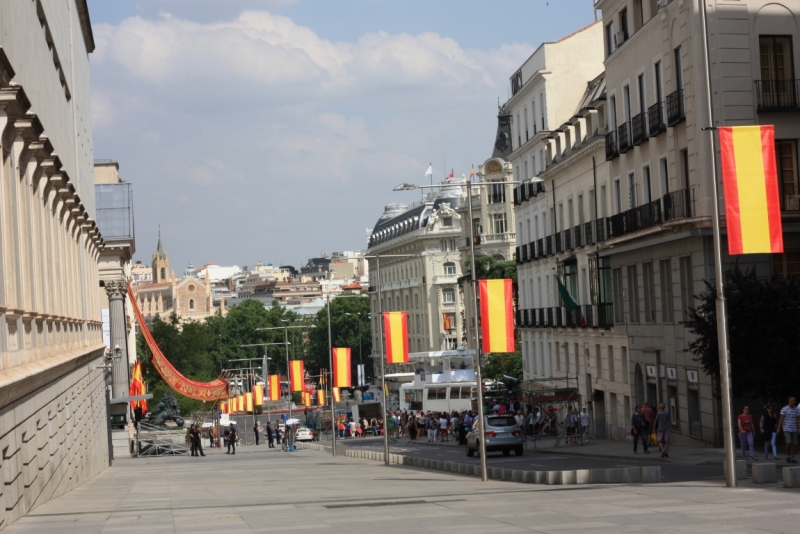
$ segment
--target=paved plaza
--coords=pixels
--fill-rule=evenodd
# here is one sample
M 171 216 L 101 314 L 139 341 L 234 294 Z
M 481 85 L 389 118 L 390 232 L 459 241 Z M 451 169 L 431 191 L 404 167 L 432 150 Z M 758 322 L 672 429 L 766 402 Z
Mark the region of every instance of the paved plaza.
M 332 458 L 324 452 L 304 451 L 285 453 L 263 447 L 242 447 L 234 457 L 210 450 L 205 458 L 179 457 L 117 459 L 113 466 L 82 487 L 41 506 L 5 530 L 8 534 L 50 532 L 83 534 L 128 532 L 149 533 L 254 532 L 459 532 L 714 532 L 797 532 L 800 520 L 799 491 L 773 487 L 766 489 L 746 485 L 731 491 L 715 481 L 636 485 L 549 487 L 497 481 L 482 482 L 477 478 L 400 466 L 386 467 L 376 462 L 342 457 Z

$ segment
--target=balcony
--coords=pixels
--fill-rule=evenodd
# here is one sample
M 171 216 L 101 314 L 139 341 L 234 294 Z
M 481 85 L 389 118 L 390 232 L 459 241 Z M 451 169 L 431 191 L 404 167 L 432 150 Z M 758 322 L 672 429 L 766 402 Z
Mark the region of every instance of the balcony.
M 519 328 L 522 324 L 522 310 L 516 310 L 515 314 L 516 318 L 516 324 Z
M 438 275 L 433 277 L 433 285 L 453 285 L 457 283 L 458 277 L 455 275 Z M 411 287 L 409 286 L 404 286 L 402 287 Z
M 551 327 L 554 325 L 553 318 L 553 308 L 545 308 L 539 311 L 545 312 L 544 313 L 544 325 L 542 326 L 547 326 Z
M 530 257 L 529 259 L 528 249 L 527 245 L 522 245 L 520 248 L 522 255 L 522 261 L 523 263 L 529 261 Z
M 572 231 L 573 233 L 574 247 L 577 248 L 584 246 L 583 238 L 582 233 L 583 225 L 579 225 L 575 226 Z
M 531 260 L 534 260 L 538 258 L 536 246 L 535 248 L 535 241 L 531 241 L 528 245 L 530 257 Z
M 556 308 L 551 308 L 553 315 L 554 321 L 551 326 L 560 327 L 564 327 L 564 317 L 562 311 L 563 308 L 559 307 L 554 307 Z
M 608 239 L 615 238 L 662 224 L 662 219 L 661 204 L 660 200 L 657 200 L 631 209 L 608 218 Z
M 649 136 L 652 137 L 656 136 L 661 133 L 666 131 L 666 125 L 664 121 L 663 105 L 660 102 L 653 105 L 648 108 L 648 126 Z
M 594 320 L 595 316 L 594 307 L 593 305 L 582 305 L 579 309 L 581 310 L 582 316 L 580 323 L 581 328 L 593 328 L 596 326 Z
M 517 207 L 520 203 L 521 191 L 521 189 L 522 188 L 518 187 L 513 189 L 513 205 Z
M 571 229 L 567 229 L 563 231 L 564 249 L 568 251 L 574 249 L 573 244 L 572 233 Z
M 631 118 L 631 132 L 632 142 L 635 147 L 641 144 L 647 139 L 646 130 L 646 122 L 645 113 L 643 112 Z
M 537 257 L 541 258 L 545 257 L 544 244 L 544 239 L 539 239 L 536 241 L 536 245 Z
M 577 328 L 580 324 L 580 318 L 581 314 L 580 307 L 579 307 L 571 311 L 563 307 L 565 318 L 565 326 L 571 328 Z
M 630 150 L 632 147 L 630 140 L 630 126 L 627 122 L 618 126 L 617 130 L 617 134 L 618 150 L 620 154 L 624 153 Z
M 782 194 L 782 211 L 800 211 L 800 191 L 798 191 L 798 184 L 795 182 L 790 182 L 781 184 Z
M 584 224 L 584 245 L 588 246 L 595 243 L 594 236 L 594 227 L 595 223 L 593 220 L 592 222 L 588 222 Z
M 796 79 L 788 79 L 786 80 L 756 80 L 757 104 L 757 112 L 773 112 L 800 111 L 800 80 Z
M 668 126 L 672 127 L 685 120 L 685 112 L 684 105 L 683 90 L 679 89 L 668 95 L 666 100 L 667 106 L 667 118 Z
M 516 234 L 513 232 L 505 232 L 507 233 L 491 234 L 485 234 L 481 236 L 481 242 L 488 244 L 489 243 L 508 243 L 515 242 L 516 238 Z
M 595 225 L 596 235 L 595 242 L 600 243 L 607 239 L 607 218 L 603 217 L 595 220 Z
M 563 232 L 559 232 L 554 236 L 555 244 L 555 249 L 556 253 L 560 253 L 564 252 Z
M 522 257 L 521 251 L 521 247 L 516 247 L 515 252 L 516 262 L 517 264 L 521 264 L 523 262 Z
M 613 304 L 609 303 L 602 303 L 597 305 L 597 324 L 598 328 L 609 329 L 614 326 L 613 313 Z
M 476 245 L 476 246 L 481 244 L 481 239 L 479 235 L 475 235 L 473 238 L 474 245 Z M 470 247 L 470 239 L 468 236 L 465 240 L 465 245 L 466 247 Z M 516 256 L 519 257 L 519 256 L 520 255 Z
M 616 132 L 610 132 L 606 134 L 605 139 L 606 161 L 614 160 L 619 154 L 616 138 Z
M 680 190 L 668 193 L 663 198 L 663 211 L 664 221 L 668 221 L 692 216 L 691 215 L 689 192 L 687 189 Z
M 554 236 L 551 235 L 544 238 L 545 250 L 545 256 L 549 256 L 553 255 L 553 244 Z

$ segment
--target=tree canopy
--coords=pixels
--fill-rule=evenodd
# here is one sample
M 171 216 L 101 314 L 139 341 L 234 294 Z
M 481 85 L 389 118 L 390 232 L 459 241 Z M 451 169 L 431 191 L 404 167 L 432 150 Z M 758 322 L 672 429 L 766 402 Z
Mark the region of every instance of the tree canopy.
M 758 278 L 754 270 L 742 270 L 737 266 L 725 272 L 725 281 L 733 396 L 738 397 L 756 397 L 771 401 L 786 401 L 789 396 L 797 395 L 800 376 L 800 360 L 797 356 L 797 349 L 800 344 L 800 285 L 795 278 Z M 718 349 L 716 300 L 716 289 L 706 281 L 706 290 L 696 298 L 700 304 L 689 310 L 689 319 L 683 323 L 697 337 L 689 346 L 690 351 L 706 373 L 718 378 L 720 373 Z
M 371 380 L 374 376 L 372 361 L 372 341 L 370 317 L 370 298 L 364 294 L 351 297 L 341 297 L 333 299 L 330 303 L 332 347 L 351 347 L 351 356 L 353 384 L 356 384 L 356 365 L 362 362 L 365 366 L 366 380 Z M 308 359 L 306 363 L 307 367 L 311 366 L 317 373 L 319 369 L 329 369 L 330 365 L 328 349 L 328 312 L 327 306 L 318 312 L 314 320 L 315 328 L 309 331 L 308 338 Z

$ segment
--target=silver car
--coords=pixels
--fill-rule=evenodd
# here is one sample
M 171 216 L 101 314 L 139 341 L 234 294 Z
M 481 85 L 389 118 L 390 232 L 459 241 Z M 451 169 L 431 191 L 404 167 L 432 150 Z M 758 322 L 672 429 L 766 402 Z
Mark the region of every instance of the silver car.
M 509 455 L 512 449 L 518 457 L 523 454 L 523 430 L 517 423 L 513 415 L 490 415 L 483 418 L 486 426 L 485 432 L 481 430 L 480 420 L 476 420 L 467 436 L 466 455 L 472 457 L 476 451 L 480 452 L 480 438 L 484 435 L 486 452 L 502 451 L 503 455 Z

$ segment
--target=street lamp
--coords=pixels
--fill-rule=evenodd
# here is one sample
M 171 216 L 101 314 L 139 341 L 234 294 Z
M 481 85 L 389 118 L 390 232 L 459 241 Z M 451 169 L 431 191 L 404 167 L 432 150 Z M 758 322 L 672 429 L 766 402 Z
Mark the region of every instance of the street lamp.
M 481 373 L 481 346 L 478 325 L 478 321 L 480 310 L 478 305 L 477 290 L 477 271 L 475 259 L 475 242 L 472 203 L 472 188 L 473 184 L 471 180 L 465 180 L 460 183 L 453 183 L 433 185 L 419 185 L 404 183 L 395 187 L 393 191 L 409 191 L 419 189 L 452 187 L 458 185 L 466 188 L 467 192 L 468 215 L 469 219 L 468 225 L 470 236 L 471 279 L 473 292 L 473 301 L 474 309 L 476 354 L 479 356 L 475 367 L 476 373 L 478 404 L 478 415 L 481 419 L 482 429 L 485 425 L 484 410 L 483 387 Z M 479 440 L 481 468 L 481 481 L 488 481 L 486 460 L 485 438 Z M 519 184 L 519 181 L 493 181 L 474 184 L 480 187 L 491 185 Z M 531 181 L 536 182 L 544 181 L 535 176 Z

